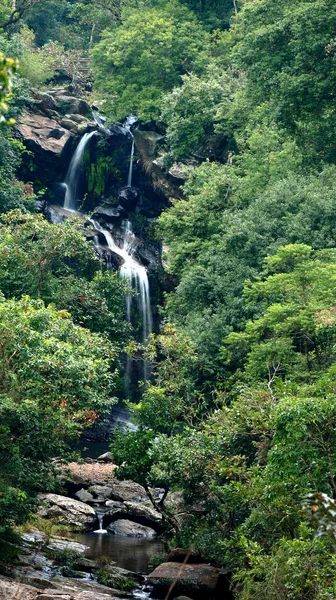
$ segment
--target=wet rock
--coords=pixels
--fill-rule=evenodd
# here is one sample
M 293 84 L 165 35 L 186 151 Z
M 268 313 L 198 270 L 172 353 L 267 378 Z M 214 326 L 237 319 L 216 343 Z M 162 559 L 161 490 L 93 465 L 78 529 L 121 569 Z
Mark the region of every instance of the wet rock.
M 39 499 L 44 502 L 38 513 L 40 517 L 51 518 L 62 524 L 70 525 L 79 530 L 85 530 L 90 528 L 96 520 L 96 515 L 94 509 L 86 504 L 85 503 L 55 494 L 39 494 Z
M 120 204 L 126 211 L 130 212 L 134 211 L 135 208 L 140 197 L 138 189 L 133 187 L 126 187 L 119 190 L 118 196 L 118 200 Z
M 105 514 L 107 516 L 111 517 L 122 516 L 126 514 L 126 509 L 124 505 L 124 503 L 116 501 L 109 500 L 105 503 L 108 508 L 108 509 Z
M 98 462 L 111 463 L 113 462 L 113 457 L 111 452 L 106 452 L 98 457 L 97 460 Z
M 99 206 L 94 209 L 94 216 L 98 216 L 107 217 L 108 219 L 112 219 L 112 220 L 120 218 L 120 217 L 124 211 L 123 207 L 119 206 L 115 207 L 111 207 Z
M 120 519 L 108 525 L 108 531 L 113 534 L 117 536 L 127 537 L 142 538 L 153 538 L 157 535 L 154 529 L 125 519 Z
M 94 500 L 94 496 L 88 491 L 83 488 L 82 488 L 74 494 L 76 499 L 77 499 L 82 502 L 87 503 L 93 502 Z
M 196 597 L 205 600 L 214 596 L 219 582 L 219 571 L 217 568 L 207 564 L 187 564 L 183 566 L 183 570 L 181 570 L 181 564 L 174 562 L 167 562 L 158 566 L 148 577 L 149 583 L 154 586 L 154 594 L 156 589 L 159 594 L 168 590 L 171 584 L 176 580 L 176 582 L 174 590 L 176 594 L 189 594 L 193 597 Z

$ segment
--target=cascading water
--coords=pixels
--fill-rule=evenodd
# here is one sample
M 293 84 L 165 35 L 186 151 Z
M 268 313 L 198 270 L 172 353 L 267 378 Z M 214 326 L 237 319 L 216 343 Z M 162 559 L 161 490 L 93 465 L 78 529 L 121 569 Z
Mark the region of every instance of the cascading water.
M 131 226 L 131 222 L 127 220 L 122 223 L 123 241 L 123 246 L 119 247 L 116 243 L 110 231 L 104 229 L 97 221 L 91 221 L 97 231 L 99 231 L 105 237 L 107 245 L 112 251 L 123 259 L 123 263 L 119 271 L 121 278 L 129 281 L 131 287 L 136 291 L 137 297 L 138 308 L 141 319 L 141 334 L 142 342 L 145 344 L 152 330 L 153 325 L 152 318 L 149 283 L 147 271 L 145 267 L 137 262 L 134 257 L 134 253 L 136 248 L 136 239 Z M 128 397 L 129 395 L 131 378 L 132 374 L 132 361 L 130 357 L 127 357 L 126 372 L 126 391 Z M 126 298 L 126 317 L 129 323 L 131 323 L 132 315 L 132 295 L 128 294 Z M 144 381 L 148 380 L 150 373 L 150 368 L 148 362 L 144 360 L 143 375 Z
M 85 134 L 80 141 L 72 158 L 66 177 L 64 184 L 66 192 L 65 193 L 64 208 L 73 211 L 77 209 L 77 193 L 79 180 L 83 163 L 83 158 L 86 147 L 92 137 L 98 133 L 94 131 Z
M 132 143 L 130 160 L 129 167 L 128 178 L 127 183 L 127 187 L 131 187 L 132 185 L 133 166 L 134 158 L 135 142 L 133 137 Z
M 94 533 L 105 534 L 109 533 L 104 529 L 103 526 L 104 513 L 102 513 L 96 512 L 99 524 L 99 529 L 94 531 Z

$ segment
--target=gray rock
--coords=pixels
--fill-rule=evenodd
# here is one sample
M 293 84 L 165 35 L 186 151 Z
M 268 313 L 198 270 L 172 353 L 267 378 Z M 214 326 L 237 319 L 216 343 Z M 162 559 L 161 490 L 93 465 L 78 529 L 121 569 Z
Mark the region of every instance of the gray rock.
M 72 132 L 76 134 L 79 133 L 80 127 L 80 125 L 74 121 L 71 120 L 67 118 L 63 118 L 60 122 L 60 124 L 63 128 L 67 129 Z
M 82 502 L 59 495 L 55 494 L 39 494 L 39 498 L 43 503 L 43 505 L 38 512 L 39 516 L 46 518 L 55 518 L 59 523 L 73 526 L 79 530 L 85 530 L 90 528 L 96 522 L 96 514 L 93 508 Z
M 83 488 L 82 488 L 74 494 L 76 499 L 77 499 L 82 502 L 87 503 L 93 502 L 94 500 L 94 496 L 88 491 Z
M 113 534 L 117 536 L 127 537 L 144 538 L 153 538 L 157 536 L 155 530 L 149 527 L 141 525 L 125 519 L 120 519 L 108 525 L 108 531 Z
M 55 98 L 57 110 L 63 115 L 71 113 L 72 114 L 77 114 L 85 116 L 91 116 L 91 111 L 90 107 L 87 102 L 82 99 L 71 96 L 63 95 L 57 95 Z
M 98 457 L 97 460 L 98 462 L 111 463 L 113 462 L 113 457 L 111 452 L 106 452 Z
M 83 544 L 65 539 L 52 538 L 49 543 L 48 549 L 55 550 L 71 550 L 84 554 L 89 547 Z
M 174 590 L 176 594 L 198 594 L 198 597 L 207 598 L 214 594 L 219 580 L 219 571 L 217 568 L 207 564 L 185 564 L 181 572 L 181 564 L 174 562 L 166 562 L 158 566 L 148 577 L 148 582 L 154 586 L 154 595 L 156 589 L 161 594 L 168 590 L 173 581 L 176 581 Z
M 56 104 L 55 100 L 51 94 L 49 93 L 40 91 L 35 89 L 36 90 L 32 90 L 32 95 L 36 105 L 37 105 L 40 110 L 51 110 L 55 111 L 56 109 Z
M 144 499 L 148 499 L 145 489 L 141 485 L 129 480 L 124 481 L 113 481 L 111 484 L 112 492 L 111 499 L 114 500 L 123 502 L 126 501 L 140 501 Z
M 156 525 L 161 524 L 162 520 L 162 515 L 156 510 L 148 503 L 140 502 L 142 503 L 125 501 L 124 506 L 128 514 L 129 515 L 134 518 L 139 519 L 146 521 L 150 525 Z
M 105 502 L 107 500 L 111 498 L 112 494 L 112 488 L 108 486 L 100 485 L 93 485 L 95 486 L 90 486 L 88 492 L 92 495 L 95 502 L 97 502 L 97 499 L 101 500 Z

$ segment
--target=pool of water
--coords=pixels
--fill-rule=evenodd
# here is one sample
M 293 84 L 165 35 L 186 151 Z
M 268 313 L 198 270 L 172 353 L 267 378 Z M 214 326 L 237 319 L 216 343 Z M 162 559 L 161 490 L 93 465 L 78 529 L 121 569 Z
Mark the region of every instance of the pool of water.
M 79 542 L 89 547 L 85 554 L 87 558 L 96 559 L 101 556 L 107 556 L 119 566 L 126 569 L 140 573 L 146 573 L 151 558 L 158 553 L 165 553 L 164 543 L 159 540 L 132 538 L 127 538 L 105 534 L 85 533 L 74 536 L 75 541 Z

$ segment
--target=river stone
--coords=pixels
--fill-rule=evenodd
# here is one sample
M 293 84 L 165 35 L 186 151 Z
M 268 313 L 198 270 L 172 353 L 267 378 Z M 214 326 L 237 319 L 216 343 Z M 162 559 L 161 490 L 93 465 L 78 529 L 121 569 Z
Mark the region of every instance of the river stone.
M 125 519 L 120 519 L 108 525 L 108 531 L 113 534 L 117 536 L 127 537 L 146 538 L 153 538 L 157 536 L 155 530 L 149 527 L 141 525 Z
M 108 463 L 112 463 L 113 461 L 113 457 L 111 452 L 106 452 L 98 457 L 97 460 L 99 462 Z
M 162 515 L 151 506 L 146 503 L 141 503 L 125 501 L 124 505 L 128 514 L 134 518 L 140 519 L 147 522 L 150 526 L 155 525 L 161 524 L 162 520 Z
M 82 502 L 87 503 L 94 502 L 94 498 L 92 494 L 87 490 L 86 490 L 83 488 L 82 488 L 74 494 L 76 498 L 77 499 Z
M 126 501 L 140 501 L 148 498 L 145 489 L 139 484 L 129 480 L 121 481 L 114 480 L 111 484 L 112 492 L 111 499 L 114 500 L 123 502 Z
M 216 567 L 206 564 L 188 564 L 184 565 L 181 571 L 181 564 L 174 562 L 166 562 L 158 566 L 148 577 L 148 582 L 154 586 L 154 594 L 156 589 L 160 593 L 164 592 L 169 589 L 171 584 L 176 581 L 174 589 L 176 594 L 190 594 L 203 600 L 214 595 L 217 586 L 219 581 L 219 571 Z
M 59 495 L 55 494 L 39 494 L 39 500 L 43 501 L 44 506 L 41 507 L 38 513 L 40 517 L 56 519 L 59 523 L 72 526 L 79 530 L 85 530 L 90 528 L 96 522 L 96 514 L 93 508 L 82 502 Z
M 112 488 L 108 486 L 98 485 L 93 485 L 88 488 L 89 493 L 93 496 L 95 502 L 104 502 L 112 497 Z

